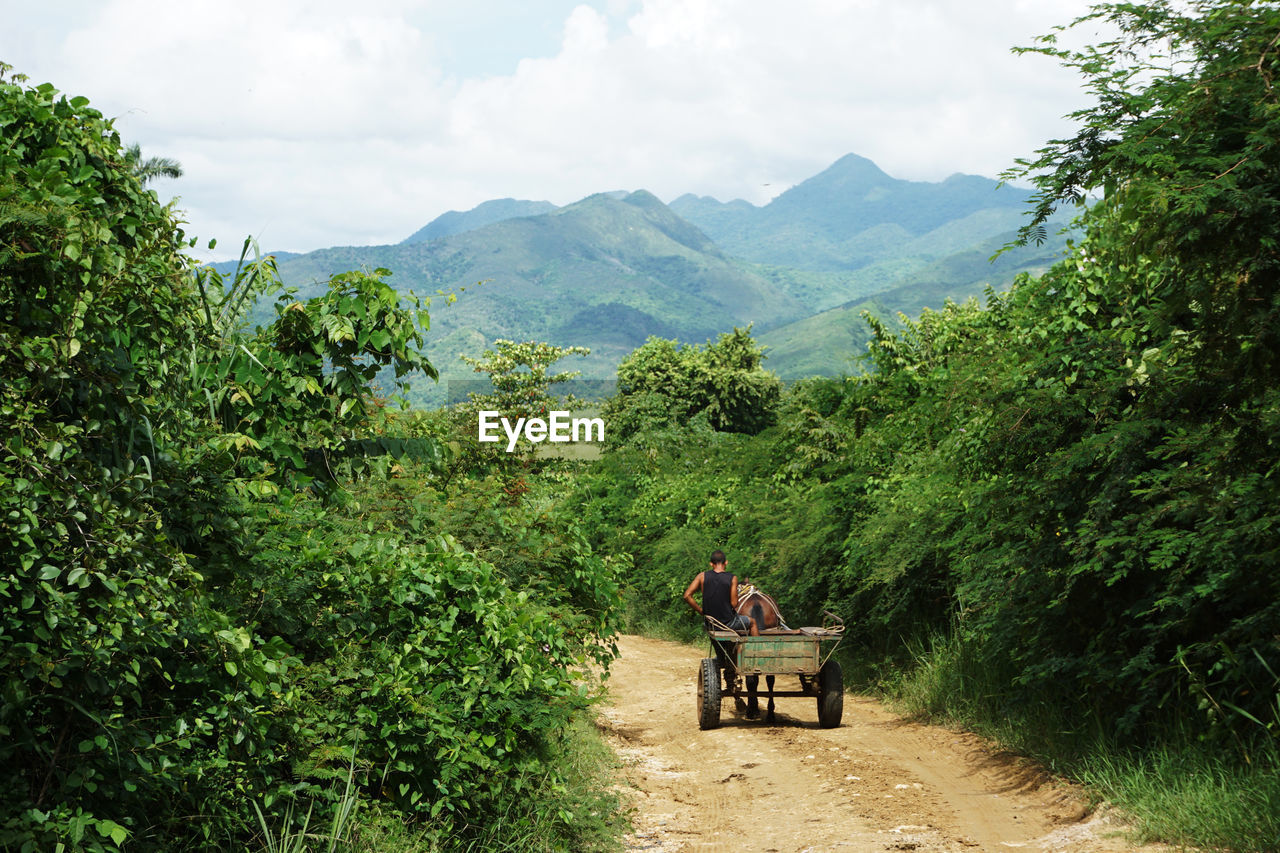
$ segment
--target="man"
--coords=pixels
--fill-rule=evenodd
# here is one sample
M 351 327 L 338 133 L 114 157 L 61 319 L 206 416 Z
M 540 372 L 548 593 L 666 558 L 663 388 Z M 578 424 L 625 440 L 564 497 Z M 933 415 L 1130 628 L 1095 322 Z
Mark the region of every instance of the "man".
M 738 578 L 727 572 L 727 560 L 723 551 L 717 549 L 710 556 L 710 569 L 695 576 L 685 591 L 683 598 L 699 615 L 710 616 L 734 631 L 746 631 L 753 636 L 758 635 L 759 629 L 749 617 L 736 613 L 738 602 Z M 694 593 L 702 591 L 702 607 L 694 600 Z
M 723 551 L 716 549 L 710 556 L 710 570 L 697 574 L 686 589 L 683 598 L 700 615 L 713 617 L 734 631 L 747 631 L 752 635 L 757 635 L 758 631 L 753 620 L 735 612 L 738 605 L 738 578 L 727 572 L 727 560 Z M 731 652 L 722 642 L 713 640 L 711 645 L 725 679 L 725 692 L 730 693 L 735 688 L 730 663 Z M 694 600 L 694 592 L 702 591 L 702 607 Z M 736 702 L 741 707 L 745 707 L 740 697 Z

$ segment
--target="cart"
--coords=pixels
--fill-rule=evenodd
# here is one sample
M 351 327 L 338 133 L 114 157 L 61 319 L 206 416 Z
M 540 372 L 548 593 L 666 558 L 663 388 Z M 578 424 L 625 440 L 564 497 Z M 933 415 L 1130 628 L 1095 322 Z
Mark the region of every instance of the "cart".
M 772 697 L 816 697 L 819 725 L 825 729 L 840 725 L 843 707 L 843 685 L 840 665 L 832 656 L 842 637 L 844 626 L 840 618 L 826 611 L 823 627 L 763 629 L 758 636 L 744 636 L 708 616 L 708 630 L 713 656 L 700 661 L 697 685 L 698 722 L 701 729 L 713 729 L 720 725 L 721 701 L 730 696 L 739 701 L 749 695 L 744 681 L 750 676 L 798 676 L 800 689 L 772 690 Z M 729 691 L 721 688 L 721 669 L 731 676 L 724 681 L 733 685 Z

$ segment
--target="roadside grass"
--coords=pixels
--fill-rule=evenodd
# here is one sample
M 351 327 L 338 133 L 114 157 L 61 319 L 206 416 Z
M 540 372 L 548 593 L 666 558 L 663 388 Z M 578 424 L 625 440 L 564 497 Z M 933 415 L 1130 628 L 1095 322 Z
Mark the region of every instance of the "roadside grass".
M 931 720 L 961 725 L 1044 764 L 1049 770 L 1083 784 L 1093 796 L 1121 808 L 1131 820 L 1140 839 L 1247 853 L 1273 853 L 1280 848 L 1280 713 L 1269 729 L 1262 728 L 1248 752 L 1225 753 L 1222 748 L 1174 728 L 1146 738 L 1153 745 L 1139 750 L 1110 736 L 1098 719 L 1067 718 L 1063 704 L 1049 697 L 1029 703 L 1022 688 L 1016 689 L 1005 675 L 985 663 L 971 646 L 955 636 L 936 636 L 911 642 L 912 660 L 909 668 L 882 670 L 871 688 L 898 710 Z
M 538 853 L 571 850 L 586 853 L 610 853 L 621 849 L 621 835 L 630 828 L 628 814 L 614 785 L 620 764 L 598 729 L 587 720 L 579 718 L 561 733 L 560 741 L 553 745 L 555 754 L 542 763 L 560 769 L 556 777 L 546 775 L 533 780 L 529 796 L 513 802 L 511 808 L 501 819 L 482 828 L 472 827 L 463 833 L 467 843 L 459 846 L 441 846 L 440 850 L 461 850 L 470 853 L 513 853 L 527 851 Z
M 662 640 L 686 644 L 706 644 L 708 635 L 703 631 L 701 620 L 692 618 L 696 615 L 691 612 L 687 622 L 677 623 L 661 618 L 648 618 L 636 615 L 631 611 L 624 615 L 624 632 Z
M 306 805 L 284 804 L 265 814 L 255 805 L 261 837 L 260 853 L 460 853 L 553 853 L 570 850 L 586 853 L 610 853 L 621 849 L 621 836 L 629 827 L 629 815 L 614 788 L 619 762 L 597 728 L 585 719 L 577 719 L 561 732 L 541 764 L 557 771 L 527 776 L 525 796 L 511 799 L 506 813 L 483 826 L 457 826 L 431 822 L 420 824 L 405 822 L 402 815 L 359 801 L 351 787 L 325 826 L 317 826 Z
M 252 804 L 263 836 L 265 853 L 305 853 L 312 850 L 320 850 L 332 853 L 351 849 L 350 831 L 352 819 L 359 807 L 359 798 L 354 787 L 355 764 L 354 758 L 349 769 L 344 793 L 333 810 L 327 833 L 312 832 L 313 803 L 301 820 L 301 826 L 295 829 L 295 802 L 287 803 L 280 821 L 280 830 L 274 829 L 256 802 Z
M 1080 762 L 1074 777 L 1129 814 L 1144 838 L 1251 853 L 1267 853 L 1280 848 L 1280 758 L 1274 745 L 1260 751 L 1251 765 L 1227 761 L 1198 744 L 1159 747 L 1142 756 L 1100 749 Z

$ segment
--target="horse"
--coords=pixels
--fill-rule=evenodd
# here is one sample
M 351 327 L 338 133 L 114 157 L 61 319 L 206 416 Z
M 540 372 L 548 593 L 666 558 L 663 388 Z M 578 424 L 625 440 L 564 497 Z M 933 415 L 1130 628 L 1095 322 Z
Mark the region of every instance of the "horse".
M 744 584 L 744 588 L 739 590 L 739 601 L 736 613 L 747 617 L 753 622 L 753 629 L 749 632 L 754 635 L 760 631 L 776 628 L 787 629 L 775 600 L 750 584 Z M 748 694 L 746 715 L 750 720 L 759 717 L 759 704 L 758 699 L 759 675 L 752 675 L 745 678 Z M 768 698 L 766 721 L 772 723 L 775 719 L 775 705 L 773 693 L 775 680 L 775 675 L 766 675 Z

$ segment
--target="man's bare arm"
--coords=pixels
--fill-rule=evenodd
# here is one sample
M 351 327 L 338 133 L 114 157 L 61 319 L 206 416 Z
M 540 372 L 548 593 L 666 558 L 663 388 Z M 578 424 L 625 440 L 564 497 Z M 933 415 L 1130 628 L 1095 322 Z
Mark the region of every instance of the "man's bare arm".
M 694 598 L 694 593 L 700 590 L 703 584 L 703 575 L 699 572 L 691 582 L 684 593 L 683 598 L 689 605 L 694 610 L 701 615 L 704 612 Z

